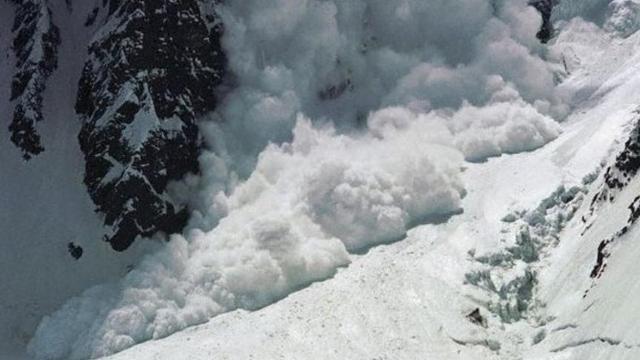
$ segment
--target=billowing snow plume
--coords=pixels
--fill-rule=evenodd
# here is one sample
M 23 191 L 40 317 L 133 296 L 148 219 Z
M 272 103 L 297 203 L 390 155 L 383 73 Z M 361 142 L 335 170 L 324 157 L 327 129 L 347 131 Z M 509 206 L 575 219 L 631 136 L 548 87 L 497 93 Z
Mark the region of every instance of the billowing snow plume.
M 221 12 L 226 29 L 225 45 L 228 51 L 230 66 L 237 77 L 238 86 L 227 98 L 219 113 L 224 120 L 222 137 L 211 133 L 210 142 L 217 146 L 224 143 L 235 170 L 245 175 L 252 170 L 256 154 L 270 141 L 288 140 L 298 112 L 303 112 L 314 120 L 329 119 L 340 129 L 349 128 L 366 118 L 369 112 L 387 106 L 404 106 L 423 112 L 443 108 L 459 108 L 465 100 L 476 106 L 484 106 L 500 89 L 499 82 L 509 84 L 515 94 L 534 106 L 539 112 L 560 118 L 566 111 L 554 92 L 554 77 L 548 66 L 538 55 L 545 51 L 535 37 L 542 20 L 534 8 L 526 5 L 526 1 L 468 0 L 458 1 L 436 0 L 363 0 L 347 1 L 287 0 L 248 0 L 243 1 L 229 1 Z
M 458 211 L 462 188 L 456 175 L 462 159 L 456 151 L 433 140 L 446 135 L 447 129 L 429 117 L 404 114 L 400 124 L 391 122 L 396 114 L 390 113 L 371 118 L 376 134 L 357 137 L 337 136 L 331 128 L 315 130 L 307 119 L 301 118 L 296 126 L 294 142 L 280 146 L 271 145 L 261 154 L 254 173 L 228 197 L 219 194 L 216 203 L 228 213 L 212 231 L 190 230 L 185 237 L 176 235 L 160 253 L 150 256 L 113 289 L 98 287 L 71 301 L 60 311 L 43 321 L 31 349 L 44 358 L 80 358 L 109 354 L 150 338 L 162 337 L 190 325 L 203 322 L 215 315 L 239 307 L 253 309 L 265 305 L 310 282 L 332 276 L 337 268 L 349 262 L 348 250 L 359 249 L 402 237 L 410 224 L 425 219 Z
M 223 121 L 202 126 L 213 151 L 201 157 L 203 175 L 199 182 L 190 228 L 182 235 L 175 235 L 164 249 L 147 257 L 119 283 L 92 288 L 43 321 L 30 345 L 30 352 L 42 358 L 83 358 L 111 354 L 148 339 L 162 337 L 235 308 L 254 309 L 268 304 L 312 282 L 332 276 L 340 266 L 349 264 L 349 253 L 402 238 L 411 226 L 444 218 L 461 211 L 460 200 L 465 191 L 458 177 L 464 161 L 481 161 L 491 156 L 533 149 L 557 137 L 560 129 L 552 117 L 561 118 L 566 110 L 555 94 L 553 73 L 539 55 L 544 52 L 534 37 L 541 22 L 538 14 L 523 1 L 460 0 L 357 0 L 349 1 L 287 0 L 239 0 L 225 2 L 220 11 L 226 28 L 225 45 L 235 84 L 214 117 Z

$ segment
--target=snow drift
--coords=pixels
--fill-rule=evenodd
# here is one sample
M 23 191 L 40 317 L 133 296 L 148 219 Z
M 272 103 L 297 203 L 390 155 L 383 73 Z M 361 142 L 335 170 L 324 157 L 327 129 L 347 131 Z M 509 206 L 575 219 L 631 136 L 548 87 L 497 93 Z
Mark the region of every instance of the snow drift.
M 313 282 L 332 276 L 340 266 L 349 264 L 349 253 L 402 238 L 410 227 L 420 223 L 439 220 L 463 210 L 459 203 L 465 192 L 459 176 L 464 160 L 481 161 L 491 156 L 535 149 L 559 135 L 559 126 L 552 118 L 560 119 L 568 112 L 555 88 L 553 73 L 535 36 L 541 17 L 523 1 L 376 0 L 372 1 L 253 0 L 225 2 L 220 12 L 226 29 L 224 43 L 235 83 L 213 118 L 223 120 L 202 125 L 212 150 L 201 157 L 202 177 L 175 186 L 176 194 L 186 196 L 186 188 L 197 188 L 190 227 L 181 235 L 173 235 L 165 248 L 148 256 L 118 283 L 94 287 L 43 320 L 28 348 L 33 355 L 46 359 L 98 357 L 116 352 L 143 341 L 164 336 L 235 308 L 257 309 Z

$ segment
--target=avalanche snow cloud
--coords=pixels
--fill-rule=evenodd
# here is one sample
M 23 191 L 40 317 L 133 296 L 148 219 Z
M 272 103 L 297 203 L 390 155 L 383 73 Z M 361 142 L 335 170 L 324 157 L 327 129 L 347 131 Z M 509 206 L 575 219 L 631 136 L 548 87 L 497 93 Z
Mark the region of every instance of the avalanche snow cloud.
M 234 86 L 203 130 L 212 150 L 201 157 L 202 177 L 174 186 L 177 197 L 195 191 L 191 224 L 182 235 L 173 235 L 164 249 L 149 255 L 119 282 L 93 287 L 42 321 L 28 348 L 33 355 L 46 359 L 77 359 L 107 355 L 150 339 L 163 337 L 227 311 L 239 308 L 254 309 L 267 305 L 312 282 L 328 278 L 350 261 L 349 253 L 402 238 L 410 227 L 461 212 L 460 201 L 465 189 L 458 176 L 465 161 L 484 161 L 487 157 L 535 149 L 559 135 L 557 122 L 567 111 L 554 87 L 554 75 L 535 36 L 542 20 L 524 0 L 370 0 L 366 1 L 294 0 L 230 0 L 219 6 L 225 28 L 224 45 L 234 77 Z

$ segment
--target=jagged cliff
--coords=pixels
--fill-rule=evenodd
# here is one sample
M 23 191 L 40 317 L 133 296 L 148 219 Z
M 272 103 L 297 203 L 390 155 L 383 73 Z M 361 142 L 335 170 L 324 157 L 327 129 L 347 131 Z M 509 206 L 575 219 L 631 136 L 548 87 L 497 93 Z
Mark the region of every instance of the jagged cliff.
M 168 1 L 113 1 L 105 8 L 96 8 L 91 16 L 99 16 L 101 12 L 107 12 L 91 44 L 80 82 L 76 110 L 84 124 L 78 137 L 86 159 L 85 182 L 98 211 L 105 213 L 105 223 L 112 230 L 105 236 L 115 250 L 125 250 L 138 235 L 150 236 L 159 231 L 171 233 L 180 231 L 186 222 L 188 215 L 184 205 L 171 201 L 166 192 L 168 182 L 180 179 L 188 173 L 198 173 L 198 157 L 201 145 L 197 122 L 198 117 L 215 108 L 217 103 L 215 89 L 222 81 L 225 69 L 225 58 L 220 46 L 223 26 L 217 21 L 215 13 L 205 14 L 196 0 Z M 88 24 L 94 21 L 89 17 Z
M 197 122 L 200 116 L 215 109 L 217 103 L 216 88 L 223 80 L 227 62 L 220 43 L 223 28 L 216 13 L 217 2 L 204 2 L 195 0 L 165 1 L 124 1 L 112 0 L 99 2 L 86 16 L 85 29 L 94 34 L 84 53 L 76 54 L 86 58 L 76 94 L 76 111 L 82 125 L 78 139 L 86 161 L 84 182 L 98 212 L 104 215 L 105 239 L 118 251 L 126 250 L 138 235 L 150 236 L 159 231 L 168 233 L 179 232 L 185 224 L 188 216 L 185 204 L 177 203 L 169 197 L 166 190 L 169 182 L 179 180 L 188 173 L 198 173 L 198 158 L 202 146 Z M 60 34 L 51 12 L 57 12 L 58 18 L 63 18 L 74 9 L 71 1 L 25 0 L 10 0 L 15 9 L 12 49 L 15 53 L 16 64 L 11 87 L 11 99 L 14 111 L 10 126 L 11 140 L 28 160 L 44 151 L 46 147 L 38 130 L 38 123 L 47 119 L 43 109 L 43 99 L 49 78 L 57 68 Z

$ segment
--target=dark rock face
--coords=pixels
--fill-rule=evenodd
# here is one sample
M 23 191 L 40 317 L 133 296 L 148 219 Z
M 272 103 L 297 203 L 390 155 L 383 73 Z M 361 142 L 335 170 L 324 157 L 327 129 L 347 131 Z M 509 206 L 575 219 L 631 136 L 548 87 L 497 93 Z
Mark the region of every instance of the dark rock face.
M 605 239 L 598 246 L 596 258 L 596 262 L 589 276 L 594 279 L 601 277 L 607 265 L 605 261 L 610 255 L 609 251 L 608 251 L 607 247 L 612 241 L 612 239 Z
M 199 171 L 197 159 L 201 149 L 201 142 L 197 122 L 199 116 L 214 109 L 217 102 L 214 89 L 222 82 L 227 62 L 219 44 L 223 29 L 214 11 L 215 3 L 205 6 L 193 0 L 104 0 L 105 7 L 91 14 L 89 24 L 94 22 L 98 11 L 108 11 L 97 38 L 89 45 L 89 57 L 85 64 L 80 82 L 76 110 L 83 121 L 79 141 L 86 160 L 85 182 L 97 211 L 105 215 L 105 224 L 111 229 L 105 238 L 115 250 L 122 251 L 128 248 L 138 235 L 149 236 L 159 231 L 171 233 L 180 231 L 186 224 L 188 214 L 184 204 L 177 203 L 167 195 L 167 186 L 169 182 Z
M 68 243 L 67 248 L 69 253 L 75 260 L 79 260 L 82 256 L 84 251 L 82 247 L 76 245 L 72 242 Z
M 594 196 L 590 205 L 590 216 L 594 213 L 603 202 L 611 202 L 615 201 L 616 195 L 628 185 L 631 180 L 635 177 L 640 169 L 640 120 L 638 120 L 623 148 L 617 155 L 613 164 L 608 166 L 604 174 L 604 183 L 599 190 Z M 630 208 L 633 214 L 640 213 Z M 636 216 L 633 221 L 638 217 Z
M 605 182 L 610 189 L 623 189 L 633 177 L 637 174 L 640 169 L 640 120 L 634 129 L 631 133 L 630 137 L 625 144 L 623 151 L 616 157 L 615 164 L 607 169 L 605 176 Z
M 465 316 L 471 322 L 475 324 L 484 327 L 488 326 L 486 320 L 482 315 L 479 308 L 475 308 L 472 312 Z
M 48 78 L 57 67 L 57 54 L 60 41 L 59 31 L 52 20 L 51 11 L 46 0 L 12 0 L 16 5 L 16 15 L 12 30 L 15 35 L 12 46 L 16 59 L 16 72 L 11 83 L 11 100 L 14 106 L 13 118 L 9 128 L 11 135 L 11 141 L 22 151 L 23 157 L 27 160 L 45 150 L 37 130 L 37 123 L 43 120 L 42 108 L 43 96 Z
M 551 20 L 552 11 L 553 7 L 559 3 L 559 0 L 530 0 L 529 4 L 537 9 L 540 13 L 542 17 L 543 22 L 539 31 L 536 35 L 539 40 L 543 43 L 547 43 L 553 35 L 554 30 Z
M 612 202 L 616 200 L 616 195 L 625 188 L 626 188 L 632 179 L 637 176 L 640 169 L 640 120 L 637 120 L 636 124 L 623 148 L 617 156 L 614 163 L 608 167 L 604 175 L 604 182 L 601 188 L 594 196 L 590 205 L 590 216 L 596 211 L 603 202 Z M 627 207 L 630 212 L 626 224 L 619 230 L 609 238 L 602 240 L 597 249 L 596 260 L 595 264 L 590 274 L 591 278 L 596 279 L 601 277 L 607 266 L 606 262 L 611 253 L 610 247 L 617 239 L 626 234 L 629 230 L 637 221 L 640 216 L 640 196 L 637 196 Z

